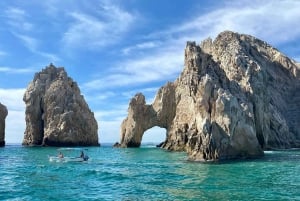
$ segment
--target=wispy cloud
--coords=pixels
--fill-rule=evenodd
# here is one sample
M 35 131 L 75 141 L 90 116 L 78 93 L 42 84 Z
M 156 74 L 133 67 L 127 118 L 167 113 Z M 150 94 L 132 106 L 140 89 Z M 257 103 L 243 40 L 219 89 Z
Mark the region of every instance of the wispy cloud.
M 28 48 L 31 52 L 35 52 L 39 44 L 39 43 L 37 39 L 27 35 L 17 33 L 13 33 L 14 36 L 20 40 L 21 40 L 21 41 L 27 49 Z
M 16 110 L 9 110 L 8 113 L 8 115 L 6 119 L 6 124 L 5 133 L 6 131 L 5 139 L 6 143 L 21 143 L 24 136 L 25 126 L 26 128 L 25 117 L 25 109 L 24 111 Z
M 122 38 L 122 34 L 126 32 L 134 20 L 134 16 L 130 13 L 121 9 L 115 5 L 107 4 L 108 3 L 98 6 L 97 12 L 89 14 L 82 12 L 71 12 L 69 16 L 72 18 L 72 22 L 64 34 L 63 41 L 66 46 L 74 47 L 78 47 L 93 48 L 101 47 L 118 42 Z
M 122 120 L 126 117 L 127 109 L 128 105 L 119 105 L 114 108 L 109 110 L 99 110 L 94 113 L 95 117 L 98 121 L 98 125 L 100 129 L 100 135 L 99 137 L 101 142 L 115 142 L 119 141 L 120 137 L 119 139 L 120 128 Z
M 5 73 L 18 74 L 29 73 L 33 73 L 35 70 L 31 68 L 21 68 L 5 67 L 1 67 L 0 65 L 0 72 Z
M 5 21 L 8 26 L 8 30 L 12 33 L 11 34 L 21 41 L 26 48 L 33 53 L 43 57 L 46 58 L 52 62 L 55 62 L 60 60 L 58 56 L 57 55 L 46 52 L 39 50 L 41 43 L 41 41 L 36 37 L 34 37 L 34 33 L 36 32 L 32 17 L 25 10 L 18 7 L 8 7 L 4 12 L 5 14 L 4 18 L 8 19 L 6 20 Z
M 103 92 L 99 94 L 91 94 L 91 96 L 88 92 L 87 94 L 89 95 L 84 95 L 84 96 L 88 102 L 98 102 L 105 101 L 114 97 L 118 95 L 117 94 L 111 91 L 106 91 L 104 92 Z
M 102 120 L 110 120 L 108 119 L 120 121 L 123 120 L 126 115 L 126 112 L 128 107 L 127 105 L 123 105 L 123 107 L 119 107 L 119 109 L 118 109 L 104 110 L 99 111 L 99 110 L 94 113 L 96 118 L 101 121 Z
M 159 46 L 162 43 L 158 41 L 148 41 L 146 42 L 145 42 L 131 46 L 127 47 L 122 49 L 122 53 L 125 55 L 129 55 L 132 52 L 136 53 L 136 51 L 155 48 Z
M 186 40 L 202 40 L 209 36 L 214 37 L 219 33 L 225 30 L 230 30 L 242 33 L 247 33 L 277 44 L 296 37 L 300 37 L 300 26 L 297 25 L 300 18 L 300 1 L 265 1 L 245 2 L 233 1 L 221 7 L 204 14 L 200 14 L 192 18 L 181 24 L 177 24 L 167 28 L 164 30 L 151 33 L 146 37 L 144 42 L 124 48 L 121 52 L 125 54 L 142 49 L 152 49 L 147 54 L 137 57 L 132 54 L 128 59 L 114 65 L 109 75 L 97 78 L 85 84 L 85 87 L 95 89 L 118 87 L 126 85 L 133 85 L 171 79 L 175 78 L 181 70 L 183 66 L 183 51 Z M 281 31 L 283 30 L 294 30 L 292 31 Z M 110 82 L 110 85 L 105 84 Z
M 139 88 L 135 88 L 134 90 L 127 91 L 123 91 L 121 94 L 128 99 L 132 98 L 135 94 L 139 92 L 143 92 L 144 95 L 149 94 L 147 93 L 151 94 L 155 94 L 157 91 L 161 86 L 158 86 L 156 87 Z M 148 102 L 148 101 L 146 102 L 150 103 L 152 99 Z
M 100 143 L 105 143 L 109 142 L 110 143 L 119 142 L 120 138 L 120 122 L 122 121 L 117 120 L 111 121 L 103 120 L 98 122 L 98 126 L 100 127 L 99 136 Z
M 34 27 L 34 25 L 27 20 L 28 16 L 26 12 L 22 9 L 17 7 L 8 7 L 4 12 L 7 19 L 7 22 L 8 24 L 16 29 L 24 31 L 29 31 L 33 29 Z
M 174 51 L 168 51 L 164 53 L 159 53 L 138 59 L 135 59 L 124 61 L 115 65 L 119 67 L 113 68 L 112 72 L 107 76 L 96 79 L 86 83 L 83 86 L 89 89 L 98 89 L 109 88 L 132 85 L 137 85 L 145 83 L 160 81 L 165 80 L 172 78 L 179 73 L 182 68 L 183 64 L 183 57 L 182 50 Z M 111 83 L 108 86 L 107 83 Z
M 9 110 L 13 110 L 24 111 L 25 109 L 25 105 L 23 101 L 23 96 L 25 92 L 25 89 L 21 88 L 22 89 L 8 89 L 0 88 L 0 100 Z
M 227 4 L 210 12 L 196 16 L 184 23 L 174 26 L 162 31 L 149 34 L 148 38 L 154 38 L 161 37 L 165 38 L 170 37 L 185 38 L 192 38 L 189 40 L 210 36 L 214 37 L 219 33 L 225 30 L 230 30 L 243 33 L 251 34 L 273 43 L 278 43 L 287 41 L 300 35 L 300 28 L 297 24 L 300 17 L 300 1 L 276 0 L 272 1 L 272 2 L 264 0 L 257 0 L 255 1 L 233 1 L 227 2 Z M 292 32 L 283 30 L 292 30 Z
M 0 102 L 6 106 L 8 110 L 8 115 L 6 119 L 6 135 L 5 137 L 7 142 L 21 143 L 21 139 L 23 138 L 23 134 L 25 130 L 25 104 L 23 101 L 23 96 L 25 92 L 25 89 L 21 88 L 12 89 L 8 89 L 0 88 Z
M 48 59 L 49 61 L 54 63 L 61 60 L 57 55 L 50 53 L 42 51 L 39 50 L 40 42 L 38 39 L 28 35 L 16 33 L 13 33 L 14 36 L 20 40 L 27 49 L 33 53 L 37 54 L 38 55 Z

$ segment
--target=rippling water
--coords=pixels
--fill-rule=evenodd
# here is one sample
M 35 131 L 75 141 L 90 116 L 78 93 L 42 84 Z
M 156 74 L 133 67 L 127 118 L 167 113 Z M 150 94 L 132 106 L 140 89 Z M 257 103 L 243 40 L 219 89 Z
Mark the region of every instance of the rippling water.
M 185 153 L 168 152 L 154 147 L 144 147 L 137 149 L 115 149 L 110 146 L 94 147 L 90 148 L 86 151 L 91 159 L 87 162 L 60 163 L 48 161 L 48 155 L 57 155 L 57 148 L 28 148 L 16 145 L 8 145 L 4 148 L 0 148 L 0 200 L 132 200 L 300 200 L 300 150 L 279 152 L 266 152 L 265 157 L 257 160 L 241 161 L 208 164 L 187 162 Z

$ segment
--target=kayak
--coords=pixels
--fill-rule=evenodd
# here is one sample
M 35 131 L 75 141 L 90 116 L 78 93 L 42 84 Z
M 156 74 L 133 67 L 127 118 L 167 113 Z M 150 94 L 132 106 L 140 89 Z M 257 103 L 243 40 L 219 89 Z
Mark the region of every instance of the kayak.
M 79 162 L 88 161 L 89 157 L 88 156 L 82 157 L 84 158 L 80 157 L 63 157 L 63 158 L 55 156 L 49 156 L 49 161 L 52 162 Z
M 83 152 L 87 150 L 87 149 L 84 150 L 80 148 L 60 148 L 56 150 L 60 153 L 58 155 L 54 156 L 48 156 L 50 162 L 79 162 L 88 161 L 89 157 Z M 63 153 L 63 152 L 67 153 L 65 157 Z

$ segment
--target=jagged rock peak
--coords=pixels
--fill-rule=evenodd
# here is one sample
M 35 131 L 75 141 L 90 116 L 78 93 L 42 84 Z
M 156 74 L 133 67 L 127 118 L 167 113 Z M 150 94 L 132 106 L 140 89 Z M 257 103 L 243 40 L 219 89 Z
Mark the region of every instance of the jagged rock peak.
M 217 160 L 237 158 L 257 157 L 263 155 L 263 149 L 300 147 L 300 107 L 298 103 L 300 99 L 300 89 L 299 66 L 293 61 L 267 43 L 249 35 L 226 31 L 219 34 L 214 41 L 209 38 L 205 40 L 199 45 L 194 42 L 187 42 L 184 57 L 184 68 L 179 77 L 172 83 L 168 83 L 159 90 L 153 103 L 147 106 L 143 101 L 136 105 L 131 101 L 129 106 L 128 115 L 121 125 L 121 147 L 139 146 L 144 132 L 148 129 L 157 126 L 166 128 L 167 132 L 166 139 L 162 147 L 169 150 L 187 150 L 190 160 Z M 143 96 L 139 94 L 137 98 Z
M 4 105 L 0 103 L 0 147 L 5 145 L 5 120 L 8 114 L 8 110 L 7 109 L 5 105 L 4 107 Z
M 98 125 L 93 113 L 89 108 L 83 97 L 80 93 L 80 90 L 76 82 L 73 81 L 72 78 L 68 77 L 67 73 L 63 67 L 55 67 L 52 63 L 40 72 L 35 74 L 33 81 L 28 86 L 23 98 L 26 105 L 26 110 L 25 114 L 26 122 L 26 129 L 24 135 L 23 145 L 34 145 L 57 146 L 90 146 L 99 145 L 98 140 Z

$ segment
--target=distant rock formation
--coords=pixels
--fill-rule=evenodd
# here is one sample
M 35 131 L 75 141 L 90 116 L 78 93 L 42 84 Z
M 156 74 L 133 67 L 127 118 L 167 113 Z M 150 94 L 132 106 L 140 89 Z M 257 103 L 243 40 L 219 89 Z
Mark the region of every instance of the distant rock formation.
M 62 67 L 58 68 L 51 64 L 40 72 L 35 74 L 33 81 L 29 85 L 24 95 L 23 99 L 26 104 L 26 128 L 22 145 L 34 145 L 57 146 L 95 146 L 99 145 L 97 132 L 98 128 L 97 122 L 93 114 L 81 94 L 76 82 L 73 81 Z
M 7 116 L 8 112 L 6 106 L 5 106 L 0 103 L 0 147 L 3 146 L 5 146 L 5 120 Z
M 265 42 L 250 36 L 227 31 L 219 34 L 213 42 L 210 38 L 198 45 L 194 42 L 188 42 L 185 51 L 184 69 L 178 79 L 172 83 L 168 83 L 158 91 L 154 101 L 150 106 L 145 103 L 145 97 L 140 93 L 131 99 L 129 106 L 127 118 L 122 122 L 120 147 L 139 147 L 145 131 L 155 126 L 166 128 L 167 132 L 167 137 L 162 147 L 169 150 L 180 150 L 187 151 L 190 160 L 201 161 L 256 157 L 263 155 L 263 149 L 283 149 L 300 146 L 300 68 L 296 63 Z

